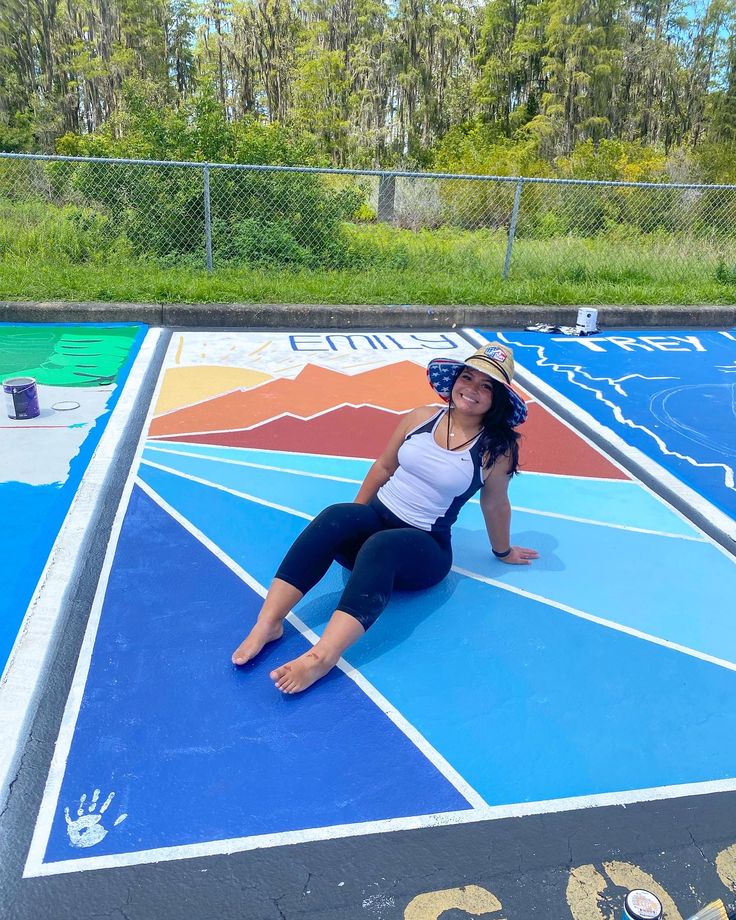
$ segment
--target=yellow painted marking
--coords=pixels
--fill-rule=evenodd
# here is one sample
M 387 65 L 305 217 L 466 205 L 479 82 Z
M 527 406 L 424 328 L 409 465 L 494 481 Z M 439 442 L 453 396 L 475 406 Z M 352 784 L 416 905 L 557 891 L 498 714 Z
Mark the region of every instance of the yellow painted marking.
M 404 914 L 404 920 L 437 920 L 446 911 L 455 909 L 464 911 L 472 916 L 478 916 L 501 909 L 501 902 L 485 888 L 475 885 L 448 889 L 424 893 L 417 896 L 407 905 Z
M 177 409 L 195 404 L 239 388 L 250 388 L 272 378 L 270 374 L 250 369 L 203 365 L 190 367 L 188 366 L 171 368 L 166 372 L 155 410 L 155 416 Z
M 567 900 L 573 920 L 611 920 L 611 915 L 602 913 L 599 905 L 606 887 L 606 882 L 602 875 L 591 865 L 583 865 L 572 870 L 569 875 L 566 893 Z
M 644 889 L 651 892 L 657 896 L 662 904 L 663 910 L 663 920 L 682 920 L 682 916 L 667 891 L 650 875 L 639 867 L 629 863 L 617 861 L 604 863 L 604 870 L 614 884 L 627 890 L 638 888 Z
M 184 339 L 182 334 L 179 338 L 179 342 L 176 353 L 175 360 L 175 364 L 179 365 L 184 344 Z
M 623 907 L 623 894 L 615 897 L 605 896 L 609 881 L 592 865 L 584 865 L 573 870 L 569 876 L 566 894 L 568 904 L 573 920 L 619 920 Z M 639 888 L 652 892 L 658 897 L 663 907 L 663 920 L 683 920 L 681 915 L 672 899 L 663 887 L 650 875 L 639 867 L 629 863 L 617 861 L 603 863 L 604 871 L 611 883 L 618 888 L 627 891 Z
M 717 854 L 715 862 L 715 866 L 719 876 L 724 885 L 732 892 L 736 892 L 736 843 Z
M 259 353 L 272 344 L 272 340 L 269 340 L 261 345 L 252 352 L 251 351 L 251 356 L 255 355 Z

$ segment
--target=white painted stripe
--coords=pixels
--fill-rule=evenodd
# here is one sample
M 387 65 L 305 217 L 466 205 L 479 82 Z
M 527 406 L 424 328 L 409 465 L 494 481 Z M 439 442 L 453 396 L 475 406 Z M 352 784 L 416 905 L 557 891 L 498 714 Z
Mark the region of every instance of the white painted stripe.
M 682 534 L 639 527 L 596 520 L 520 506 L 512 504 L 512 510 L 544 517 L 556 518 L 582 524 L 623 530 L 628 532 L 652 535 L 662 537 L 685 540 L 702 543 L 708 542 L 704 535 L 692 534 Z M 479 503 L 478 499 L 472 500 Z
M 34 874 L 33 869 L 41 866 L 51 829 L 86 682 L 107 587 L 123 523 L 130 499 L 146 436 L 159 395 L 164 375 L 162 368 L 150 402 L 135 455 L 131 464 L 113 524 L 95 594 L 60 727 L 24 872 Z M 174 343 L 170 341 L 164 363 L 164 368 Z
M 452 570 L 459 574 L 537 602 L 599 625 L 698 659 L 736 672 L 736 663 L 710 655 L 700 651 L 604 618 L 586 612 L 571 606 L 480 574 L 453 565 Z
M 277 449 L 271 450 L 267 448 L 239 447 L 224 445 L 212 445 L 201 442 L 169 441 L 170 436 L 158 436 L 155 440 L 156 444 L 162 443 L 180 447 L 187 446 L 194 448 L 187 454 L 195 456 L 205 456 L 197 449 L 218 449 L 242 452 L 244 454 L 271 454 L 275 456 L 289 456 L 292 452 Z M 375 462 L 375 458 L 371 458 L 352 456 L 348 457 L 330 454 L 303 452 L 293 454 L 346 462 L 357 461 L 371 464 Z
M 148 444 L 145 450 L 185 457 L 189 459 L 206 460 L 215 463 L 220 463 L 316 479 L 360 485 L 362 480 L 354 479 L 251 462 L 227 459 L 215 456 L 194 454 L 189 452 L 155 446 Z M 513 510 L 539 516 L 561 519 L 583 524 L 618 529 L 626 531 L 670 538 L 689 540 L 695 542 L 706 542 L 704 537 L 696 534 L 691 535 L 674 533 L 597 520 L 511 504 Z M 154 462 L 144 459 L 144 463 L 156 467 Z M 470 503 L 480 505 L 479 499 L 473 498 Z M 169 467 L 157 467 L 172 472 Z M 246 493 L 232 493 L 244 495 Z
M 256 469 L 312 478 L 360 485 L 363 481 L 348 478 L 269 465 L 225 458 L 209 455 L 200 455 L 185 451 L 171 449 L 148 444 L 146 450 L 185 457 L 189 459 L 202 460 Z
M 542 814 L 550 814 L 583 809 L 616 805 L 621 806 L 645 802 L 666 800 L 689 796 L 736 791 L 736 779 L 730 779 L 647 788 L 506 805 L 493 805 L 466 811 L 434 814 L 358 824 L 349 824 L 274 834 L 213 841 L 106 856 L 80 858 L 39 865 L 32 872 L 26 871 L 25 877 L 49 876 L 75 872 L 114 868 L 176 860 L 223 855 L 271 847 L 345 838 L 430 827 L 450 826 Z
M 214 482 L 159 464 L 142 458 L 141 464 L 173 475 L 186 480 L 201 484 L 249 501 L 311 521 L 313 516 L 297 510 L 271 502 L 253 495 L 226 487 Z
M 540 390 L 551 404 L 568 413 L 584 427 L 597 432 L 604 441 L 639 467 L 671 493 L 677 496 L 696 512 L 709 521 L 728 538 L 736 543 L 736 522 L 698 493 L 692 489 L 655 461 L 628 443 L 617 433 L 601 423 L 551 386 L 526 369 L 516 360 L 517 377 L 523 386 L 524 381 Z M 639 485 L 691 526 L 700 528 L 662 495 L 637 479 Z M 563 419 L 556 416 L 560 422 L 566 425 L 598 452 L 627 474 L 631 475 L 623 466 L 607 454 L 584 434 Z M 703 532 L 704 538 L 714 546 L 723 556 L 736 564 L 736 557 L 710 535 Z M 462 330 L 471 341 L 480 345 L 486 344 L 487 340 L 473 329 Z M 547 411 L 553 412 L 547 404 Z
M 631 474 L 624 470 L 626 476 L 622 478 L 601 477 L 584 475 L 578 475 L 570 473 L 559 473 L 536 471 L 521 469 L 519 474 L 525 476 L 535 476 L 557 478 L 567 480 L 578 480 L 584 482 L 601 482 L 613 485 L 628 486 L 628 487 L 641 485 L 631 478 Z M 555 416 L 556 420 L 567 427 L 572 428 L 562 419 L 560 419 Z M 586 441 L 585 437 L 576 430 L 572 429 L 582 440 Z M 614 465 L 614 461 L 606 455 L 603 455 Z M 591 444 L 598 452 L 602 454 L 600 449 Z M 545 405 L 544 407 L 545 411 L 550 411 Z
M 64 519 L 25 615 L 0 682 L 0 809 L 4 806 L 21 752 L 20 748 L 28 733 L 43 682 L 55 654 L 63 611 L 76 586 L 85 563 L 84 547 L 93 537 L 88 531 L 89 522 L 96 513 L 113 471 L 113 461 L 127 429 L 128 422 L 159 340 L 162 329 L 149 329 L 128 374 L 119 396 Z
M 474 807 L 484 807 L 488 804 L 445 759 L 361 673 L 341 657 L 337 665 L 411 741 L 460 794 Z M 236 575 L 264 599 L 268 590 L 255 579 L 190 521 L 168 503 L 146 483 L 138 479 L 138 484 L 152 500 L 183 527 Z M 313 646 L 321 637 L 311 629 L 292 610 L 286 618 Z

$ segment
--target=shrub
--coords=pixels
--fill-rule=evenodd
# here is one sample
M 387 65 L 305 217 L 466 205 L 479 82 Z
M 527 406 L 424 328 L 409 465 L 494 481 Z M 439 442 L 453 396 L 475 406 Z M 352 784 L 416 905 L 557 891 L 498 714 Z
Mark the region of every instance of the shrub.
M 125 247 L 119 236 L 119 230 L 108 218 L 92 209 L 70 205 L 59 208 L 36 202 L 21 204 L 5 201 L 0 204 L 0 254 L 12 254 L 79 263 L 105 259 L 112 249 L 122 251 Z

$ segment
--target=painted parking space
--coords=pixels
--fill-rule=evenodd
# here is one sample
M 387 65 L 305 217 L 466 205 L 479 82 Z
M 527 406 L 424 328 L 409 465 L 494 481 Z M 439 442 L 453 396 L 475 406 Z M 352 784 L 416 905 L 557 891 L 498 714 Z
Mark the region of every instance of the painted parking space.
M 735 717 L 728 702 L 736 688 L 736 628 L 718 599 L 736 588 L 734 559 L 544 408 L 532 402 L 522 450 L 523 474 L 513 482 L 514 541 L 538 548 L 543 556 L 532 568 L 510 568 L 490 557 L 478 502 L 467 505 L 455 529 L 454 571 L 441 585 L 420 595 L 400 594 L 339 669 L 302 696 L 281 697 L 267 673 L 317 638 L 335 605 L 345 575 L 337 565 L 293 614 L 284 637 L 246 669 L 233 669 L 228 655 L 254 621 L 261 596 L 290 541 L 324 505 L 350 499 L 401 413 L 429 399 L 423 367 L 437 353 L 468 355 L 474 348 L 456 334 L 297 335 L 257 333 L 177 333 L 172 337 L 156 406 L 121 510 L 63 723 L 26 870 L 39 875 L 557 809 L 734 787 Z
M 0 578 L 4 587 L 0 595 L 0 672 L 4 670 L 30 602 L 62 524 L 121 391 L 145 335 L 146 327 L 140 324 L 1 324 L 0 329 L 0 381 L 16 377 L 31 377 L 37 380 L 40 416 L 24 420 L 13 419 L 4 411 L 0 426 L 0 505 L 2 509 L 2 542 L 5 549 L 0 555 Z
M 668 471 L 733 520 L 736 516 L 736 484 L 733 477 L 736 457 L 736 331 L 695 329 L 665 330 L 617 329 L 586 337 L 557 336 L 523 331 L 501 333 L 517 351 L 519 361 L 526 369 Z M 499 332 L 485 329 L 482 334 L 494 339 Z

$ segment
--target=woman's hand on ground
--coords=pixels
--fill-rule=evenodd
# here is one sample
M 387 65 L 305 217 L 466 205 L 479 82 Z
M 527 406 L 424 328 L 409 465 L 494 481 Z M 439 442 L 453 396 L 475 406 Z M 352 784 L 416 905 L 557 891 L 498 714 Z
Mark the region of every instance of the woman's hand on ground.
M 517 546 L 512 546 L 511 551 L 509 555 L 499 560 L 505 564 L 516 565 L 529 565 L 532 560 L 539 558 L 539 553 L 533 549 Z

